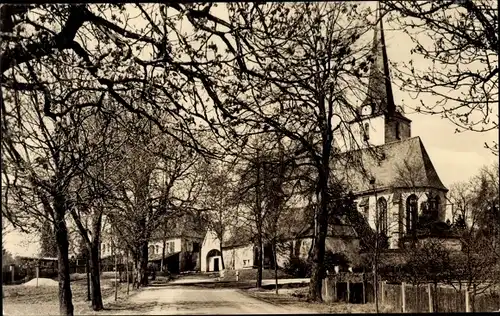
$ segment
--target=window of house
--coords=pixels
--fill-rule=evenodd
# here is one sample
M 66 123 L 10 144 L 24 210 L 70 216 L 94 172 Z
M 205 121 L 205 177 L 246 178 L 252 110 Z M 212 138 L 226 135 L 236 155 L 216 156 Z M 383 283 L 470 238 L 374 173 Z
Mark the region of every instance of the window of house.
M 400 132 L 400 123 L 398 122 L 396 122 L 396 139 L 400 140 L 401 139 Z
M 387 202 L 385 198 L 381 197 L 382 198 L 379 198 L 377 202 L 378 214 L 378 223 L 379 231 L 387 236 L 388 232 L 388 225 L 387 206 Z
M 151 245 L 150 247 L 149 245 L 148 253 L 150 254 L 154 254 L 154 249 L 155 249 L 153 245 Z
M 406 205 L 406 230 L 409 234 L 410 233 L 414 232 L 416 229 L 418 214 L 418 199 L 414 193 L 407 198 Z
M 172 240 L 172 242 L 169 242 L 169 252 L 172 253 L 175 251 L 175 244 Z
M 159 245 L 157 245 L 155 246 L 156 250 L 155 248 L 156 254 L 159 254 Z
M 106 251 L 106 244 L 102 244 L 102 252 L 105 253 Z

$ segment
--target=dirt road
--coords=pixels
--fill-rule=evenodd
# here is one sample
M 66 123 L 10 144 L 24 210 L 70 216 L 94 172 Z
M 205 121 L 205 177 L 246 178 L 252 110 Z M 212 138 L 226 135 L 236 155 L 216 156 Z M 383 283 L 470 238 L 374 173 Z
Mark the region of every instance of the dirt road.
M 148 314 L 152 315 L 177 314 L 283 314 L 312 313 L 310 310 L 291 308 L 271 304 L 249 297 L 236 289 L 211 289 L 176 286 L 171 286 L 167 287 L 154 287 L 148 288 L 130 298 L 131 302 L 137 305 L 155 302 L 157 306 Z

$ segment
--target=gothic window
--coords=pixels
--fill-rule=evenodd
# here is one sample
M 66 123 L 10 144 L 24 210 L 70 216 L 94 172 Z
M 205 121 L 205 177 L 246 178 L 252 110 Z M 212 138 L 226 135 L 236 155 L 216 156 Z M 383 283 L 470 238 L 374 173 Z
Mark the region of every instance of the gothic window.
M 385 198 L 381 197 L 382 198 L 379 198 L 377 202 L 378 212 L 378 220 L 379 231 L 387 236 L 388 232 L 388 225 L 387 206 L 387 202 Z
M 414 193 L 407 198 L 406 203 L 406 231 L 409 233 L 413 232 L 416 228 L 417 221 L 418 215 L 418 199 Z
M 369 130 L 369 123 L 365 123 L 364 126 L 364 128 L 362 132 L 363 134 L 363 138 L 366 142 L 367 141 L 370 139 Z
M 437 220 L 439 216 L 440 202 L 440 197 L 437 195 L 435 198 L 434 202 L 434 206 L 433 213 L 432 212 L 433 217 Z

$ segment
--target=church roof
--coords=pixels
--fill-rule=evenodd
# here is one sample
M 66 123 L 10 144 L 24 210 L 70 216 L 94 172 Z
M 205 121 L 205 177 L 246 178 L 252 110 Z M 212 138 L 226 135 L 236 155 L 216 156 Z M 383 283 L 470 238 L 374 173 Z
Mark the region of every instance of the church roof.
M 357 195 L 361 195 L 369 192 L 375 189 L 380 190 L 393 189 L 400 188 L 404 189 L 421 188 L 433 188 L 439 190 L 448 191 L 441 181 L 419 136 L 394 142 L 388 143 L 375 147 L 366 148 L 339 154 L 332 161 L 332 169 L 337 179 L 346 185 Z M 371 184 L 369 180 L 375 178 L 375 183 Z

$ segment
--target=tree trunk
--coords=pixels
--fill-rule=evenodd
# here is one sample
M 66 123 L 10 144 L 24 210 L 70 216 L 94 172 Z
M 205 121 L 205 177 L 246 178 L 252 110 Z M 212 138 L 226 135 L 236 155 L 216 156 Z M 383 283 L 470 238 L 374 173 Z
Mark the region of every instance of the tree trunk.
M 163 240 L 162 256 L 161 261 L 161 265 L 160 269 L 163 273 L 164 269 L 165 262 L 166 242 L 166 237 L 164 237 Z
M 139 262 L 139 275 L 140 273 L 139 284 L 141 286 L 147 286 L 148 284 L 147 266 L 148 262 L 148 245 L 147 241 L 146 241 L 142 243 L 141 248 L 141 253 L 140 251 L 141 256 Z
M 258 260 L 257 269 L 257 282 L 256 286 L 257 288 L 261 288 L 262 287 L 263 267 L 262 263 L 263 259 L 263 255 L 262 246 L 263 245 L 262 236 L 261 232 L 259 232 L 258 243 L 258 255 L 257 262 Z
M 103 309 L 102 295 L 100 286 L 99 251 L 99 246 L 98 242 L 94 239 L 91 245 L 90 252 L 89 250 L 90 256 L 90 267 L 91 289 L 91 293 L 92 309 L 95 311 L 99 311 Z
M 64 201 L 61 201 L 61 197 L 56 197 L 55 208 L 55 222 L 54 227 L 57 243 L 58 268 L 59 290 L 59 305 L 60 315 L 72 316 L 74 312 L 74 308 L 72 302 L 72 294 L 70 284 L 70 265 L 68 255 L 69 251 L 68 232 L 64 217 L 65 211 Z
M 324 267 L 325 243 L 328 226 L 328 177 L 327 173 L 324 171 L 319 173 L 318 192 L 319 207 L 317 217 L 318 232 L 314 237 L 314 247 L 312 257 L 313 264 L 312 265 L 312 271 L 310 279 L 309 294 L 308 300 L 321 302 L 322 300 L 321 294 L 322 286 L 322 280 Z
M 126 270 L 127 286 L 127 295 L 129 295 L 130 285 L 129 264 L 129 252 L 130 251 L 126 250 L 127 251 L 126 256 Z
M 224 270 L 225 268 L 223 253 L 222 244 L 222 238 L 218 239 L 220 240 L 220 244 L 219 247 L 220 245 L 221 261 L 221 269 Z
M 276 294 L 278 294 L 278 272 L 277 257 L 276 244 L 276 240 L 273 240 L 273 251 L 274 263 L 275 281 L 275 286 Z

